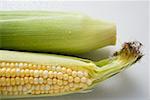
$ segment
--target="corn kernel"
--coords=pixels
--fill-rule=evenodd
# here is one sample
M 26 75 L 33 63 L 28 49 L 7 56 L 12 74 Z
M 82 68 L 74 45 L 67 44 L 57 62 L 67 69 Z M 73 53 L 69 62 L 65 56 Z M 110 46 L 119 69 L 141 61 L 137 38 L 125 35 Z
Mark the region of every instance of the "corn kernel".
M 64 66 L 62 69 L 63 74 L 64 73 L 66 73 L 66 68 Z
M 20 78 L 18 77 L 15 78 L 15 82 L 18 86 L 21 82 L 20 81 Z
M 63 76 L 62 72 L 58 72 L 57 74 L 57 78 L 60 79 L 64 78 L 63 77 Z
M 49 78 L 48 77 L 47 82 L 49 85 L 52 85 L 52 80 L 53 79 Z
M 87 82 L 87 78 L 83 77 L 81 78 L 81 82 L 86 83 Z
M 10 72 L 11 76 L 11 77 L 15 77 L 16 75 L 16 69 L 14 67 L 13 70 L 12 68 Z
M 68 68 L 67 70 L 67 74 L 70 75 L 72 74 L 72 70 Z
M 69 78 L 68 74 L 63 74 L 63 78 L 64 80 L 68 80 L 68 76 Z
M 33 84 L 34 80 L 34 78 L 33 77 L 29 77 L 29 83 Z
M 23 85 L 24 85 L 24 78 L 20 78 L 20 84 Z
M 57 79 L 55 78 L 53 78 L 52 83 L 55 84 L 57 83 Z
M 79 77 L 75 77 L 74 80 L 75 83 L 79 83 L 80 82 L 80 78 Z
M 61 67 L 59 66 L 57 66 L 56 69 L 57 72 L 61 71 Z
M 17 83 L 15 81 L 17 77 L 16 78 L 12 78 L 10 79 L 10 83 L 11 85 L 15 85 Z
M 19 68 L 17 68 L 16 71 L 16 76 L 20 76 L 21 72 Z
M 10 78 L 6 78 L 5 82 L 6 80 L 6 85 L 9 86 L 10 84 Z
M 34 84 L 38 84 L 38 78 L 34 78 Z
M 29 74 L 30 72 L 30 76 L 34 76 L 34 70 L 30 70 Z
M 61 80 L 57 80 L 57 84 L 60 85 L 64 84 L 63 83 L 63 81 Z
M 40 76 L 39 81 L 38 83 L 42 84 L 44 80 L 43 81 L 43 77 L 42 79 Z
M 46 69 L 43 73 L 43 78 L 47 78 L 48 76 L 48 71 Z
M 49 71 L 48 74 L 49 78 L 53 78 L 54 75 L 52 71 Z
M 34 70 L 34 77 L 39 77 L 39 71 L 38 70 Z
M 73 77 L 71 76 L 69 76 L 68 79 L 69 82 L 73 82 Z
M 30 73 L 29 69 L 25 69 L 25 76 L 27 76 L 27 78 L 30 74 Z
M 76 71 L 72 71 L 72 76 L 75 77 L 77 76 L 77 72 Z
M 26 83 L 30 82 L 29 81 L 28 77 L 24 77 L 24 82 Z

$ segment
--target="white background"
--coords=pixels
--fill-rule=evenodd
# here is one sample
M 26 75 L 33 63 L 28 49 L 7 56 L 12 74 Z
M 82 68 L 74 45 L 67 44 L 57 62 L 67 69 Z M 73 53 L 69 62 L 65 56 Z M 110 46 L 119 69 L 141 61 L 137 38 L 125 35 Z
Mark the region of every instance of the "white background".
M 98 18 L 110 20 L 116 22 L 117 28 L 117 46 L 113 47 L 107 47 L 100 50 L 81 55 L 82 57 L 94 60 L 96 60 L 100 58 L 104 58 L 111 55 L 114 50 L 113 48 L 117 48 L 120 47 L 123 42 L 137 40 L 143 43 L 143 48 L 144 56 L 141 60 L 141 61 L 134 65 L 134 66 L 123 72 L 103 82 L 95 88 L 92 92 L 84 94 L 73 94 L 64 96 L 54 97 L 47 97 L 43 99 L 45 100 L 148 100 L 149 81 L 148 67 L 150 67 L 148 64 L 148 47 L 149 43 L 148 38 L 148 2 L 136 1 L 126 1 L 128 2 L 122 1 L 124 2 L 118 1 L 97 1 L 77 2 L 69 1 L 71 2 L 65 1 L 61 2 L 35 1 L 22 2 L 16 1 L 1 1 L 0 4 L 0 10 L 40 10 L 59 11 L 63 11 L 80 12 L 85 13 L 93 17 Z M 34 98 L 38 100 L 39 100 L 44 98 Z

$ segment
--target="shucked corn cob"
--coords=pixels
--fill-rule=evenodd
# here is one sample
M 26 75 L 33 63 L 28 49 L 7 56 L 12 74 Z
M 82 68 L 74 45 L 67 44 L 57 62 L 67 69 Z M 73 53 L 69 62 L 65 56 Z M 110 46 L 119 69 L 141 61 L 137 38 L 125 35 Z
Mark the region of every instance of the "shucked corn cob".
M 111 58 L 105 59 L 101 61 L 95 62 L 88 60 L 73 57 L 61 56 L 60 55 L 42 54 L 28 53 L 22 52 L 8 51 L 0 50 L 0 93 L 2 98 L 15 97 L 24 97 L 45 96 L 54 96 L 80 92 L 89 90 L 94 86 L 100 82 L 109 78 L 130 66 L 140 59 L 142 56 L 141 51 L 140 53 L 139 49 L 142 45 L 138 42 L 128 42 L 130 43 L 125 43 L 123 47 L 120 51 L 115 53 Z
M 22 11 L 21 12 L 17 11 L 0 11 L 0 37 L 1 43 L 0 48 L 3 49 L 19 50 L 32 51 L 45 52 L 49 52 L 67 54 L 76 54 L 88 52 L 108 45 L 114 45 L 116 41 L 116 28 L 114 23 L 107 21 L 100 20 L 89 18 L 91 17 L 81 14 L 74 13 L 60 12 L 50 12 Z

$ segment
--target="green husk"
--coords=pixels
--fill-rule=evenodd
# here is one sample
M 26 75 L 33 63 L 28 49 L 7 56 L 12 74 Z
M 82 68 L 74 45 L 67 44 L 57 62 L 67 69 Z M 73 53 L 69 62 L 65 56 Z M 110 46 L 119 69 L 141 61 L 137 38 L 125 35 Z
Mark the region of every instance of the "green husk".
M 29 11 L 0 11 L 0 36 L 1 42 L 0 49 L 15 50 L 31 51 L 42 52 L 47 52 L 65 54 L 70 54 L 68 55 L 85 53 L 102 47 L 110 45 L 114 45 L 116 42 L 116 27 L 114 23 L 108 21 L 93 19 L 86 15 L 77 13 L 59 12 L 55 12 Z

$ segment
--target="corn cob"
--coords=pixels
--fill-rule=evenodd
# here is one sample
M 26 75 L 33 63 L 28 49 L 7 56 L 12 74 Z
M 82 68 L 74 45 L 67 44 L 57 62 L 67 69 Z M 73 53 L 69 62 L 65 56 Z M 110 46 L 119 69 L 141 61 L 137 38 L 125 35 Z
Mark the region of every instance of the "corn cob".
M 0 11 L 0 38 L 1 42 L 0 49 L 22 50 L 29 51 L 48 52 L 66 54 L 77 54 L 84 53 L 106 46 L 110 45 L 114 45 L 116 41 L 116 28 L 114 23 L 108 21 L 93 19 L 86 15 L 82 14 L 75 13 L 59 12 L 47 12 L 21 11 L 23 12 L 15 11 Z
M 130 43 L 125 43 L 123 47 L 120 51 L 115 53 L 111 58 L 106 59 L 96 62 L 84 59 L 72 57 L 58 55 L 46 54 L 42 54 L 28 53 L 22 52 L 8 51 L 0 50 L 0 93 L 2 98 L 25 97 L 52 96 L 63 95 L 73 93 L 79 93 L 83 91 L 87 91 L 94 87 L 94 86 L 100 82 L 109 78 L 125 69 L 133 64 L 139 60 L 142 56 L 141 51 L 140 53 L 139 49 L 141 45 L 139 42 L 128 42 Z

